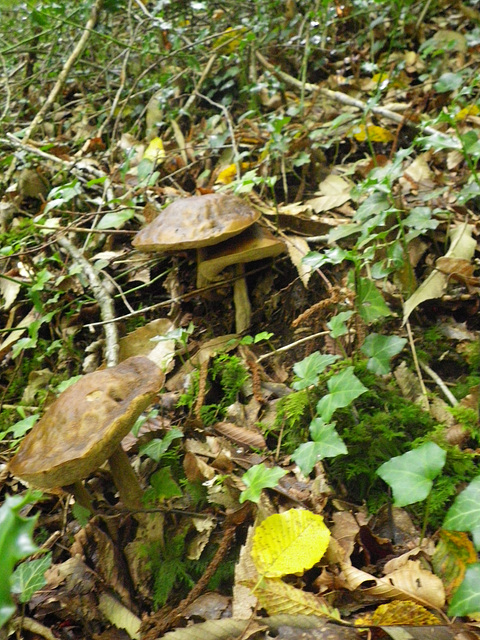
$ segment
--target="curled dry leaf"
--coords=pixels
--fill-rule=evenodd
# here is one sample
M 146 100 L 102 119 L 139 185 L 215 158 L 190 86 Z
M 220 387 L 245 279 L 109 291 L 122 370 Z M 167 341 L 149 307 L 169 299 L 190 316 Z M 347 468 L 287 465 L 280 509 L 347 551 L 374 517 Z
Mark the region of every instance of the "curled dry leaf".
M 344 563 L 341 567 L 343 574 L 348 586 L 351 590 L 356 590 L 365 582 L 370 584 L 374 583 L 374 587 L 363 588 L 362 593 L 366 595 L 374 595 L 383 598 L 406 600 L 413 600 L 421 604 L 441 609 L 445 603 L 445 591 L 441 580 L 431 572 L 422 569 L 419 561 L 409 561 L 406 565 L 383 578 L 377 578 L 350 565 Z

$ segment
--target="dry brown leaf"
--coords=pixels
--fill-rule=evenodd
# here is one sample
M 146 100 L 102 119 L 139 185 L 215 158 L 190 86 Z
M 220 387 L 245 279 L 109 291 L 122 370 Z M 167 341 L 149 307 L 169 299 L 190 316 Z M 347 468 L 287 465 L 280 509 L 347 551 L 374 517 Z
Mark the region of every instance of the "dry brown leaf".
M 443 273 L 438 270 L 434 270 L 405 303 L 404 310 L 403 324 L 405 324 L 413 310 L 423 302 L 432 299 L 441 297 L 445 292 L 448 282 L 449 276 Z M 464 224 L 454 228 L 451 233 L 451 245 L 444 258 L 458 258 L 466 260 L 470 262 L 473 257 L 477 244 L 475 239 L 472 239 L 473 225 Z
M 266 443 L 261 433 L 237 426 L 228 422 L 219 422 L 214 425 L 214 428 L 217 433 L 224 436 L 245 447 L 248 447 L 254 449 L 262 449 L 266 447 Z
M 351 199 L 350 193 L 352 188 L 351 184 L 339 176 L 334 175 L 330 175 L 319 185 L 320 196 L 307 200 L 305 204 L 312 208 L 317 213 L 340 207 Z
M 303 285 L 307 288 L 310 277 L 313 271 L 311 267 L 304 264 L 302 260 L 305 255 L 310 252 L 310 248 L 305 239 L 300 236 L 291 235 L 284 238 L 287 246 L 288 252 L 292 262 L 296 268 Z
M 444 587 L 441 580 L 432 573 L 423 569 L 418 561 L 409 561 L 406 565 L 383 578 L 377 578 L 350 565 L 345 564 L 341 565 L 343 575 L 350 589 L 355 590 L 366 582 L 370 584 L 374 582 L 375 586 L 361 589 L 363 595 L 374 595 L 383 598 L 407 600 L 412 599 L 421 604 L 438 608 L 444 607 L 445 599 Z

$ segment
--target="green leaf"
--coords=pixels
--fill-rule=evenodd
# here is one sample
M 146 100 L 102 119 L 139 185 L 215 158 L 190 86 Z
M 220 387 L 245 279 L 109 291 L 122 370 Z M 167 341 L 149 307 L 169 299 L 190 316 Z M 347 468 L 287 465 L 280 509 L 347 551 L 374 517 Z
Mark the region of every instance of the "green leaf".
M 19 594 L 19 602 L 24 603 L 29 602 L 34 593 L 46 585 L 45 573 L 50 567 L 52 563 L 52 553 L 50 552 L 42 557 L 31 561 L 20 564 L 15 570 L 12 576 L 11 587 L 12 593 Z
M 162 456 L 168 449 L 173 441 L 174 440 L 183 437 L 183 433 L 179 429 L 173 428 L 161 439 L 157 438 L 140 447 L 140 455 L 146 455 L 156 462 L 159 462 Z
M 390 360 L 402 350 L 407 341 L 406 339 L 395 336 L 383 336 L 379 334 L 373 333 L 367 336 L 364 343 L 361 348 L 362 352 L 369 357 L 367 368 L 371 371 L 378 375 L 384 375 L 390 372 Z
M 470 483 L 456 498 L 453 504 L 448 511 L 443 526 L 444 529 L 456 531 L 464 531 L 471 532 L 476 549 L 480 549 L 480 476 L 476 476 Z
M 347 448 L 335 428 L 334 424 L 326 423 L 320 418 L 315 418 L 310 425 L 310 430 L 313 441 L 301 444 L 295 451 L 292 456 L 293 459 L 305 476 L 308 476 L 317 462 L 328 457 L 334 457 L 348 453 Z
M 241 492 L 239 500 L 241 504 L 247 500 L 258 503 L 261 493 L 264 488 L 273 488 L 277 486 L 278 482 L 287 472 L 278 467 L 268 468 L 262 463 L 261 464 L 252 466 L 242 477 L 243 482 L 247 485 L 247 489 Z
M 432 442 L 428 442 L 418 448 L 391 459 L 380 466 L 376 473 L 392 488 L 395 506 L 401 507 L 424 500 L 432 489 L 433 481 L 444 467 L 447 452 Z
M 345 370 L 329 379 L 327 385 L 330 393 L 319 400 L 316 407 L 318 415 L 326 422 L 328 422 L 336 409 L 347 406 L 354 400 L 368 390 L 353 373 L 353 367 L 348 367 Z
M 480 611 L 480 563 L 475 563 L 467 567 L 463 581 L 452 597 L 448 611 L 448 616 L 465 616 Z
M 293 369 L 298 379 L 292 385 L 295 390 L 301 390 L 313 385 L 318 384 L 318 377 L 326 368 L 328 366 L 334 363 L 340 356 L 321 354 L 318 351 L 311 354 L 293 366 Z
M 356 302 L 359 314 L 363 320 L 367 323 L 373 322 L 381 317 L 386 317 L 392 315 L 382 296 L 376 287 L 374 282 L 365 278 L 359 278 L 358 281 Z
M 175 481 L 172 476 L 170 467 L 163 467 L 152 475 L 150 479 L 151 488 L 153 488 L 155 499 L 160 500 L 169 499 L 175 497 L 180 497 L 183 495 L 181 490 Z
M 348 329 L 346 322 L 352 316 L 354 312 L 352 311 L 345 311 L 337 314 L 327 323 L 327 327 L 331 330 L 330 333 L 331 337 L 335 339 L 336 338 L 346 334 Z
M 125 222 L 133 218 L 135 212 L 131 209 L 124 209 L 124 210 L 106 213 L 100 220 L 97 225 L 96 228 L 100 230 L 105 229 L 118 229 L 124 226 Z
M 19 515 L 22 508 L 31 502 L 34 495 L 28 492 L 25 496 L 7 496 L 3 504 L 0 508 L 0 552 L 2 575 L 0 582 L 0 629 L 4 626 L 16 609 L 10 593 L 11 583 L 11 576 L 16 563 L 38 550 L 33 541 L 33 532 L 36 522 L 36 517 L 25 518 Z
M 465 81 L 463 76 L 459 73 L 449 72 L 442 74 L 438 80 L 434 85 L 435 90 L 439 93 L 444 93 L 456 90 L 463 85 Z

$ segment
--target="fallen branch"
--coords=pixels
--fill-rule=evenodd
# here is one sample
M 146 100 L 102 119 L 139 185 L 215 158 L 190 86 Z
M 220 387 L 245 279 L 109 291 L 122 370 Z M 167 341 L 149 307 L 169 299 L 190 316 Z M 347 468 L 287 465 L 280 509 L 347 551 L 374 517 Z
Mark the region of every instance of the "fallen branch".
M 119 350 L 117 326 L 115 322 L 115 314 L 113 300 L 109 293 L 90 263 L 74 245 L 64 237 L 60 237 L 55 241 L 69 253 L 72 258 L 81 268 L 88 280 L 94 296 L 100 307 L 102 322 L 105 323 L 105 359 L 108 367 L 115 366 L 118 362 L 118 352 Z
M 440 136 L 446 140 L 452 140 L 451 136 L 449 136 L 429 126 L 423 126 L 408 119 L 386 108 L 379 106 L 372 106 L 363 101 L 351 97 L 343 93 L 323 88 L 318 85 L 310 83 L 304 83 L 279 69 L 265 59 L 262 54 L 257 51 L 256 56 L 262 66 L 282 80 L 287 84 L 297 89 L 308 91 L 310 93 L 318 93 L 335 101 L 345 105 L 350 106 L 365 112 L 369 111 L 399 124 L 403 124 L 421 131 L 429 135 Z

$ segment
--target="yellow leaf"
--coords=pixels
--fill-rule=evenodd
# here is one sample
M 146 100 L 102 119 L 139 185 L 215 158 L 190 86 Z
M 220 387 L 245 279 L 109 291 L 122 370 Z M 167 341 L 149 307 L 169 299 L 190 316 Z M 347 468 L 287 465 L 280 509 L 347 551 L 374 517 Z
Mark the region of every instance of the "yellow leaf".
M 162 140 L 158 136 L 152 139 L 144 153 L 143 158 L 158 164 L 164 161 L 166 156 Z
M 460 110 L 455 116 L 455 120 L 458 121 L 463 121 L 469 117 L 470 116 L 476 116 L 480 113 L 480 109 L 477 105 L 473 104 L 466 107 Z
M 217 176 L 216 183 L 229 184 L 236 178 L 237 174 L 237 167 L 235 164 L 231 164 L 221 171 Z M 244 162 L 241 165 L 241 171 L 249 169 L 252 165 L 252 163 Z
M 363 143 L 368 138 L 372 142 L 391 142 L 394 138 L 393 134 L 387 129 L 374 125 L 365 126 L 364 124 L 354 126 L 351 133 L 356 140 Z
M 392 601 L 391 603 L 380 605 L 375 611 L 355 620 L 355 626 L 403 626 L 407 625 L 420 626 L 429 626 L 442 624 L 438 618 L 421 605 L 411 601 Z
M 248 30 L 244 27 L 237 27 L 233 28 L 228 28 L 220 37 L 215 40 L 213 44 L 213 48 L 223 54 L 231 53 L 235 51 L 239 46 L 242 40 L 242 36 Z
M 300 573 L 310 568 L 322 558 L 328 546 L 330 533 L 324 522 L 322 517 L 306 510 L 292 509 L 281 514 L 275 514 L 265 519 L 256 529 L 253 540 L 252 557 L 259 573 L 266 577 L 276 578 L 289 574 Z
M 321 617 L 328 617 L 340 621 L 341 617 L 337 609 L 330 608 L 322 599 L 311 593 L 303 591 L 283 582 L 281 579 L 264 579 L 256 589 L 254 593 L 257 597 L 260 604 L 267 612 L 271 616 L 280 614 L 299 615 L 315 615 Z

